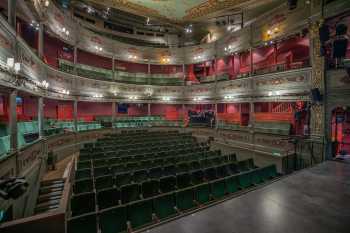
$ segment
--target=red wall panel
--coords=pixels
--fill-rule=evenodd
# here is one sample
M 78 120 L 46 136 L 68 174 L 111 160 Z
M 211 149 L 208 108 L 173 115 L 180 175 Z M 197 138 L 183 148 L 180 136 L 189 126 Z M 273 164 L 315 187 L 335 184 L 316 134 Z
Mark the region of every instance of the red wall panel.
M 146 64 L 137 63 L 133 63 L 117 60 L 119 61 L 115 61 L 117 71 L 118 70 L 134 73 L 148 73 L 148 65 Z
M 95 120 L 94 116 L 111 116 L 112 114 L 112 103 L 104 102 L 98 103 L 100 102 L 79 102 L 78 105 L 78 117 L 79 119 L 83 119 L 86 121 L 90 121 Z
M 96 67 L 101 68 L 112 70 L 112 59 L 104 57 L 88 52 L 81 50 L 78 49 L 77 61 L 78 63 Z

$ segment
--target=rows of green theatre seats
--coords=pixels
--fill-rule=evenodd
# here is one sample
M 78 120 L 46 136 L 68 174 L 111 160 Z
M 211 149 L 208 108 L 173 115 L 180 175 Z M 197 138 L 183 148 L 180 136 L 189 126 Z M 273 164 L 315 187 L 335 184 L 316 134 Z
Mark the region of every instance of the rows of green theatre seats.
M 90 66 L 82 64 L 76 64 L 74 70 L 74 64 L 66 60 L 59 59 L 59 70 L 69 73 L 74 74 L 78 74 L 76 75 L 95 79 L 108 80 L 112 80 L 120 82 L 130 83 L 137 84 L 162 85 L 183 85 L 183 77 L 178 75 L 155 74 L 139 73 L 133 73 L 121 71 L 117 71 L 113 74 L 111 70 L 100 68 Z
M 10 137 L 9 135 L 7 136 L 0 137 L 0 158 L 4 155 L 8 153 L 10 150 Z
M 291 124 L 288 122 L 255 122 L 254 124 L 254 128 L 255 132 L 266 133 L 278 134 L 283 135 L 289 135 L 291 130 Z
M 147 116 L 143 117 L 120 117 L 116 118 L 116 122 L 114 123 L 114 127 L 117 128 L 124 128 L 143 127 L 179 127 L 183 124 L 182 123 L 181 121 L 171 121 L 167 120 L 162 117 L 158 116 Z
M 248 128 L 243 126 L 242 126 L 238 123 L 230 123 L 220 120 L 218 122 L 218 128 L 220 129 L 237 130 L 245 130 Z
M 95 143 L 86 144 L 82 150 L 77 165 L 76 178 L 71 199 L 71 210 L 72 216 L 68 222 L 68 233 L 94 233 L 98 232 L 107 233 L 125 232 L 131 229 L 138 229 L 144 226 L 201 206 L 253 185 L 261 183 L 277 175 L 275 165 L 259 168 L 255 167 L 252 159 L 237 162 L 235 155 L 224 156 L 218 151 L 210 151 L 207 145 L 198 143 L 190 134 L 181 134 L 177 132 L 157 132 L 137 131 L 133 133 L 121 134 L 111 134 L 107 137 L 99 140 Z

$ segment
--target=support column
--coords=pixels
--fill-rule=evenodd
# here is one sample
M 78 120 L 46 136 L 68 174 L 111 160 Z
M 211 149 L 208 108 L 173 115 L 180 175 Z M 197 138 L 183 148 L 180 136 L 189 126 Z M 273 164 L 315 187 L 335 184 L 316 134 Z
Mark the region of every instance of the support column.
M 149 61 L 147 65 L 148 65 L 148 70 L 147 71 L 148 75 L 147 78 L 148 76 L 147 80 L 147 84 L 150 85 L 151 83 L 151 65 Z
M 148 103 L 148 116 L 151 116 L 151 103 Z
M 183 120 L 183 127 L 185 127 L 185 114 L 186 116 L 185 111 L 185 104 L 182 104 Z
M 73 58 L 74 68 L 74 72 L 76 75 L 77 71 L 76 73 L 77 68 L 76 70 L 77 58 L 77 49 L 78 51 L 77 45 L 74 45 Z
M 184 72 L 186 72 L 185 68 L 185 64 L 182 64 L 183 79 L 183 84 L 185 87 L 186 83 L 186 73 Z
M 310 87 L 312 89 L 318 88 L 323 97 L 322 101 L 319 103 L 311 103 L 310 110 L 310 128 L 309 128 L 312 145 L 312 151 L 310 152 L 311 160 L 311 164 L 319 162 L 325 158 L 332 158 L 331 147 L 331 140 L 329 136 L 327 124 L 325 122 L 325 115 L 328 95 L 327 94 L 327 81 L 325 77 L 325 58 L 321 56 L 320 49 L 321 45 L 319 35 L 319 22 L 316 21 L 311 23 L 309 30 L 310 40 L 310 53 L 312 70 L 312 74 L 311 78 Z
M 43 97 L 39 96 L 41 97 L 38 97 L 38 112 L 37 116 L 38 124 L 38 128 L 39 138 L 41 138 L 45 135 L 43 134 L 44 118 L 44 101 Z
M 17 0 L 9 0 L 7 1 L 8 3 L 8 22 L 10 25 L 11 26 L 15 29 L 16 23 L 16 10 Z
M 115 121 L 116 115 L 116 104 L 117 104 L 114 100 L 112 103 L 112 128 Z
M 115 80 L 115 59 L 113 54 L 112 59 L 112 80 Z
M 218 105 L 219 104 L 215 103 L 215 113 L 214 111 L 215 117 L 215 128 L 217 131 L 218 127 L 218 115 L 217 117 L 218 109 Z
M 44 25 L 42 22 L 39 24 L 39 28 L 38 35 L 39 33 L 38 40 L 38 54 L 41 59 L 43 59 L 44 55 Z
M 78 130 L 78 100 L 74 100 L 73 110 L 74 126 L 74 131 L 77 132 Z
M 254 102 L 252 101 L 249 102 L 250 107 L 249 118 L 249 125 L 252 127 L 254 127 L 255 120 L 254 117 Z
M 253 49 L 251 46 L 249 50 L 250 54 L 250 76 L 252 76 L 254 71 L 253 60 Z
M 11 152 L 12 152 L 16 151 L 18 146 L 17 131 L 17 115 L 16 108 L 17 104 L 16 102 L 17 94 L 17 90 L 12 90 L 10 94 L 9 95 L 9 119 L 10 147 Z

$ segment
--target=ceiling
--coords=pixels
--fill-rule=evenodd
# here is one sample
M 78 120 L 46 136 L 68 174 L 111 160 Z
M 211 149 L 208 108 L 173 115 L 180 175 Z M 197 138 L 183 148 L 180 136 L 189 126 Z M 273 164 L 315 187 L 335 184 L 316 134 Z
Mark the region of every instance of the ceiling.
M 243 4 L 259 4 L 262 2 L 267 2 L 272 0 L 200 0 L 86 0 L 87 2 L 91 2 L 126 11 L 136 14 L 148 17 L 166 20 L 169 22 L 182 24 L 194 21 L 199 19 L 208 18 L 221 11 L 225 11 L 234 9 L 237 11 Z
M 176 21 L 181 21 L 189 17 L 192 11 L 198 10 L 200 6 L 208 4 L 208 0 L 129 0 L 130 3 L 135 4 L 141 6 L 145 8 L 146 12 L 154 13 L 163 17 Z

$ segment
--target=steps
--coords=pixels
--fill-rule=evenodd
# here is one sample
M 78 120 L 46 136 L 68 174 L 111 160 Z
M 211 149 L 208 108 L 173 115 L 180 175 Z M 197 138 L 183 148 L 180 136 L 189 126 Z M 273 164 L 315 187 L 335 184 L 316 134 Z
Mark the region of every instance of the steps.
M 35 210 L 35 214 L 38 214 L 46 212 L 55 210 L 59 207 L 61 198 L 63 193 L 64 185 L 64 179 L 54 179 L 56 180 L 42 181 L 40 185 L 39 195 L 37 201 L 37 202 Z

